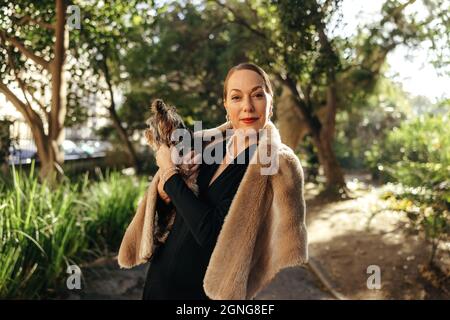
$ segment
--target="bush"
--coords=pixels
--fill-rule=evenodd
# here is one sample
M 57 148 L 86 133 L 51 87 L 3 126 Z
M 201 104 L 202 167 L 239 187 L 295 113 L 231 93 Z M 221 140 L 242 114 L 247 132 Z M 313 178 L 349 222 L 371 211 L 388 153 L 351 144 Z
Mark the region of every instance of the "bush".
M 395 129 L 388 134 L 386 140 L 381 143 L 375 144 L 367 155 L 367 160 L 371 168 L 379 171 L 386 180 L 396 182 L 400 185 L 395 192 L 389 192 L 383 196 L 392 200 L 392 208 L 406 213 L 410 221 L 411 227 L 424 232 L 425 236 L 432 244 L 431 262 L 433 259 L 439 242 L 448 240 L 450 233 L 450 128 L 448 124 L 448 116 L 438 116 L 426 115 L 404 123 L 400 127 Z
M 90 183 L 87 177 L 79 183 L 64 182 L 55 189 L 51 189 L 45 184 L 40 184 L 34 173 L 34 164 L 28 177 L 14 170 L 12 185 L 0 184 L 0 242 L 0 298 L 37 298 L 49 295 L 57 289 L 65 286 L 63 279 L 67 276 L 66 269 L 68 265 L 80 263 L 106 250 L 116 251 L 121 237 L 135 210 L 139 196 L 144 192 L 146 182 L 114 173 L 102 177 L 99 182 Z
M 382 194 L 382 198 L 390 201 L 389 209 L 404 212 L 408 220 L 408 230 L 415 232 L 422 232 L 425 238 L 431 245 L 430 263 L 433 263 L 438 247 L 441 242 L 448 242 L 450 239 L 450 212 L 449 207 L 450 199 L 447 191 L 447 199 L 440 192 L 436 192 L 432 190 L 421 187 L 417 188 L 407 187 L 400 184 L 389 184 L 388 190 Z
M 135 213 L 137 198 L 142 193 L 145 186 L 145 181 L 141 180 L 138 185 L 131 179 L 124 176 L 116 172 L 109 174 L 107 173 L 106 178 L 102 178 L 96 183 L 84 188 L 84 192 L 82 193 L 83 201 L 86 207 L 84 214 L 90 222 L 86 224 L 86 231 L 89 242 L 89 248 L 95 249 L 100 252 L 109 251 L 117 252 L 119 248 L 122 237 L 130 220 L 130 214 Z
M 448 116 L 433 117 L 430 114 L 404 123 L 399 127 L 390 132 L 385 140 L 379 143 L 375 143 L 371 150 L 365 154 L 368 165 L 372 170 L 384 172 L 384 176 L 391 181 L 396 181 L 408 186 L 417 187 L 426 187 L 432 189 L 438 188 L 443 183 L 448 183 L 450 174 L 450 129 Z

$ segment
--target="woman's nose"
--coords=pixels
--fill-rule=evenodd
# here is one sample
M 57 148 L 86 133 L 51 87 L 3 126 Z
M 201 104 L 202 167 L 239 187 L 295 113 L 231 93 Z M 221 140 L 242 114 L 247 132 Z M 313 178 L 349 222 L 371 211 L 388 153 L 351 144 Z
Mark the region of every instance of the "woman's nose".
M 244 97 L 243 102 L 243 110 L 244 112 L 248 112 L 250 113 L 254 111 L 254 109 L 251 98 L 249 97 Z

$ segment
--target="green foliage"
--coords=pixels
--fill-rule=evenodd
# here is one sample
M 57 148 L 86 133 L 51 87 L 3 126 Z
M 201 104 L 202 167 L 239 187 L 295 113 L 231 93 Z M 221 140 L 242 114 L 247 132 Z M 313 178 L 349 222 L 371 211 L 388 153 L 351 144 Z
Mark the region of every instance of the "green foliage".
M 450 130 L 448 115 L 441 116 L 424 115 L 403 123 L 388 134 L 385 141 L 373 145 L 372 149 L 367 154 L 367 160 L 372 167 L 376 167 L 385 174 L 387 178 L 400 184 L 399 188 L 384 195 L 392 201 L 392 209 L 406 212 L 411 228 L 425 232 L 426 239 L 430 240 L 432 244 L 431 262 L 433 260 L 439 241 L 448 240 L 450 236 Z
M 306 80 L 316 85 L 326 85 L 325 75 L 332 70 L 335 72 L 340 69 L 340 58 L 335 50 L 333 40 L 326 44 L 324 42 L 321 34 L 325 29 L 326 24 L 333 14 L 337 11 L 341 1 L 337 0 L 329 1 L 322 6 L 317 0 L 304 0 L 286 1 L 275 1 L 279 18 L 281 33 L 281 42 L 286 48 L 282 53 L 288 70 L 294 75 L 301 76 L 301 80 Z
M 23 18 L 27 16 L 41 21 L 51 23 L 55 22 L 55 2 L 51 0 L 35 1 L 19 0 L 14 2 L 5 0 L 0 0 L 0 32 L 6 31 L 9 34 L 14 36 L 27 44 L 27 47 L 33 48 L 38 56 L 48 56 L 52 49 L 53 42 L 51 30 L 40 28 Z M 31 67 L 30 63 L 26 63 L 26 59 L 20 58 L 21 54 L 17 50 L 13 50 L 2 41 L 0 41 L 0 52 L 1 78 L 6 84 L 14 80 L 14 67 L 18 70 L 25 70 Z M 37 85 L 40 81 L 30 78 L 26 79 L 34 84 L 32 85 Z M 8 62 L 8 55 L 13 60 L 13 64 Z
M 177 107 L 187 125 L 192 125 L 194 120 L 202 120 L 204 128 L 214 126 L 225 121 L 225 114 L 222 102 L 222 87 L 226 72 L 232 65 L 246 60 L 246 53 L 251 47 L 248 37 L 249 32 L 234 24 L 227 24 L 225 12 L 219 10 L 210 3 L 199 4 L 175 2 L 170 2 L 166 5 L 171 10 L 161 11 L 151 30 L 147 30 L 136 44 L 126 52 L 122 62 L 128 77 L 129 85 L 125 100 L 121 108 L 127 109 L 121 113 L 125 116 L 134 114 L 130 128 L 137 128 L 143 124 L 142 118 L 136 120 L 136 110 L 148 109 L 151 100 L 158 97 Z M 139 109 L 136 108 L 136 102 L 140 103 Z
M 117 173 L 107 173 L 105 177 L 101 177 L 100 181 L 84 188 L 82 196 L 82 200 L 86 205 L 86 210 L 84 214 L 90 221 L 86 226 L 86 233 L 89 239 L 88 247 L 97 251 L 108 251 L 117 252 L 124 233 L 129 222 L 130 222 L 131 214 L 135 212 L 137 198 L 142 192 L 145 186 L 145 180 L 134 181 Z
M 388 184 L 387 189 L 381 196 L 381 198 L 388 200 L 390 209 L 404 213 L 408 221 L 406 229 L 414 233 L 422 232 L 425 238 L 431 245 L 430 264 L 434 260 L 439 244 L 450 241 L 450 193 L 448 181 L 445 181 L 433 190 L 426 187 L 411 187 L 400 184 Z
M 6 1 L 0 0 L 0 80 L 7 85 L 17 85 L 19 81 L 27 94 L 27 100 L 22 100 L 32 106 L 34 110 L 44 110 L 49 113 L 51 102 L 48 94 L 49 86 L 49 72 L 39 64 L 33 62 L 8 41 L 4 41 L 4 37 L 9 38 L 14 37 L 27 50 L 38 57 L 42 58 L 48 62 L 54 58 L 54 30 L 40 26 L 37 22 L 47 24 L 54 24 L 56 20 L 56 8 L 54 0 L 31 1 L 24 0 L 14 1 Z M 92 77 L 84 77 L 86 69 L 80 58 L 75 52 L 80 47 L 72 42 L 65 53 L 67 57 L 66 66 L 70 75 L 67 79 L 67 112 L 65 126 L 71 126 L 86 120 L 88 113 L 83 100 L 89 93 Z M 44 115 L 42 119 L 45 124 L 48 120 Z M 75 34 L 71 32 L 70 39 Z
M 387 136 L 386 140 L 375 143 L 370 151 L 366 154 L 368 163 L 371 168 L 377 168 L 387 174 L 392 179 L 406 185 L 414 187 L 425 186 L 432 189 L 445 181 L 448 181 L 450 174 L 450 127 L 448 124 L 448 115 L 444 116 L 440 116 L 424 115 L 410 121 L 404 122 L 398 128 L 394 128 Z
M 372 94 L 367 96 L 363 99 L 358 99 L 349 100 L 346 109 L 337 114 L 336 119 L 336 136 L 334 145 L 337 158 L 344 168 L 356 168 L 360 169 L 367 168 L 367 163 L 365 154 L 371 150 L 372 145 L 384 141 L 386 134 L 405 120 L 412 114 L 411 104 L 409 96 L 405 93 L 399 85 L 387 79 L 382 79 L 377 83 Z M 375 167 L 369 167 L 375 177 L 380 174 L 375 163 Z
M 91 258 L 101 251 L 116 251 L 121 237 L 135 210 L 137 200 L 144 190 L 145 182 L 122 176 L 115 173 L 109 174 L 96 183 L 90 183 L 86 176 L 82 182 L 72 184 L 68 182 L 62 184 L 56 189 L 49 189 L 46 184 L 40 184 L 34 174 L 33 168 L 28 176 L 18 172 L 13 167 L 13 181 L 11 185 L 4 183 L 0 184 L 0 260 L 0 298 L 32 298 L 45 297 L 60 287 L 64 289 L 67 265 L 77 264 Z

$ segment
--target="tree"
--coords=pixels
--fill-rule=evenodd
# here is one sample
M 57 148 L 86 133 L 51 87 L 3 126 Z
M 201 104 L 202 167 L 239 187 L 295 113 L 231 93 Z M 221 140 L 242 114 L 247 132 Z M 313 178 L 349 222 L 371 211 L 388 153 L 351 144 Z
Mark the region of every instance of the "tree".
M 229 67 L 245 58 L 245 52 L 247 47 L 245 33 L 234 26 L 229 26 L 222 11 L 205 7 L 202 3 L 196 4 L 189 2 L 172 2 L 160 10 L 151 33 L 147 32 L 142 36 L 141 44 L 130 49 L 126 56 L 124 62 L 130 85 L 130 93 L 134 92 L 138 95 L 144 93 L 152 97 L 161 97 L 176 106 L 188 125 L 192 125 L 195 119 L 201 119 L 204 127 L 214 126 L 225 121 L 225 113 L 222 104 L 222 82 Z M 234 44 L 229 41 L 228 36 L 234 38 L 241 36 Z
M 245 59 L 246 46 L 248 32 L 233 25 L 228 27 L 223 12 L 191 3 L 171 2 L 154 9 L 157 13 L 151 27 L 137 26 L 127 40 L 127 49 L 119 58 L 120 64 L 112 63 L 108 64 L 115 72 L 116 84 L 120 86 L 124 99 L 118 111 L 118 115 L 126 125 L 127 136 L 133 136 L 145 129 L 145 122 L 151 99 L 161 98 L 176 107 L 188 126 L 192 126 L 194 120 L 202 120 L 203 128 L 214 126 L 225 121 L 225 114 L 222 102 L 222 82 L 229 67 Z M 225 30 L 232 38 L 241 38 L 232 44 L 224 34 Z M 117 134 L 117 130 L 105 129 L 105 133 Z
M 128 156 L 128 162 L 138 170 L 139 164 L 135 149 L 126 128 L 128 124 L 121 119 L 115 97 L 116 90 L 126 90 L 128 84 L 122 74 L 124 73 L 123 56 L 133 47 L 139 45 L 140 35 L 153 28 L 152 24 L 157 13 L 151 14 L 155 7 L 152 1 L 131 1 L 125 2 L 118 0 L 108 2 L 99 7 L 96 2 L 83 4 L 83 16 L 82 27 L 75 40 L 80 51 L 87 56 L 88 68 L 103 81 L 98 81 L 94 86 L 96 91 L 104 92 L 109 98 L 106 106 L 113 126 Z
M 344 39 L 333 37 L 330 31 L 332 17 L 339 16 L 340 0 L 254 1 L 241 2 L 216 0 L 211 2 L 229 13 L 229 22 L 241 26 L 253 33 L 252 50 L 248 54 L 251 59 L 271 71 L 275 77 L 283 87 L 284 100 L 295 109 L 290 120 L 290 127 L 301 128 L 302 134 L 292 136 L 291 147 L 295 148 L 302 137 L 310 135 L 318 153 L 318 157 L 326 178 L 326 192 L 337 193 L 347 193 L 344 177 L 333 148 L 337 113 L 346 108 L 356 100 L 362 101 L 369 96 L 378 80 L 388 53 L 399 45 L 419 45 L 430 33 L 430 28 L 435 22 L 436 12 L 446 12 L 442 4 L 436 8 L 436 1 L 427 1 L 423 3 L 434 8 L 428 16 L 419 21 L 415 16 L 407 17 L 403 11 L 416 0 L 402 2 L 389 0 L 384 3 L 382 11 L 383 17 L 378 23 L 370 26 L 364 26 L 356 39 Z M 445 14 L 440 16 L 441 21 L 445 21 Z
M 0 14 L 1 68 L 0 90 L 22 115 L 30 127 L 37 147 L 37 151 L 41 162 L 40 177 L 54 180 L 57 170 L 61 172 L 61 165 L 64 160 L 64 154 L 59 147 L 64 139 L 64 122 L 66 115 L 66 97 L 64 71 L 65 54 L 68 46 L 68 37 L 66 25 L 66 11 L 67 5 L 64 0 L 55 0 L 54 2 L 50 1 L 31 2 L 27 1 L 6 2 L 1 4 Z M 44 90 L 49 82 L 51 87 L 51 93 L 50 102 L 43 102 L 38 98 L 37 88 Z

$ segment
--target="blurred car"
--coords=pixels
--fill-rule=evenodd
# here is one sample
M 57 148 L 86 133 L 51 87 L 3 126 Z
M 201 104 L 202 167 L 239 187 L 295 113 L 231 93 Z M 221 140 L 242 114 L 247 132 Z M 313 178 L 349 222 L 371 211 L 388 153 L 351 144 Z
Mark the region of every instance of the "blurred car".
M 64 152 L 64 159 L 66 160 L 70 160 L 90 157 L 90 154 L 82 148 L 75 143 L 74 141 L 70 140 L 65 140 L 62 144 L 61 146 Z
M 105 156 L 107 152 L 112 150 L 112 144 L 108 142 L 104 141 L 91 140 L 87 140 L 80 144 L 80 148 L 82 148 L 85 152 L 89 153 L 91 157 L 101 157 Z
M 33 149 L 10 147 L 9 150 L 9 159 L 8 163 L 10 164 L 19 165 L 17 164 L 31 163 L 32 160 L 36 160 L 38 163 L 39 159 L 37 154 L 37 150 Z
M 103 157 L 106 155 L 106 152 L 112 150 L 112 146 L 109 142 L 93 140 L 89 140 L 77 143 L 71 140 L 66 140 L 62 143 L 61 147 L 64 152 L 64 160 L 73 160 L 86 158 Z M 37 154 L 37 150 L 29 148 L 9 147 L 9 164 L 17 164 L 30 163 L 34 158 L 38 163 L 39 159 Z

